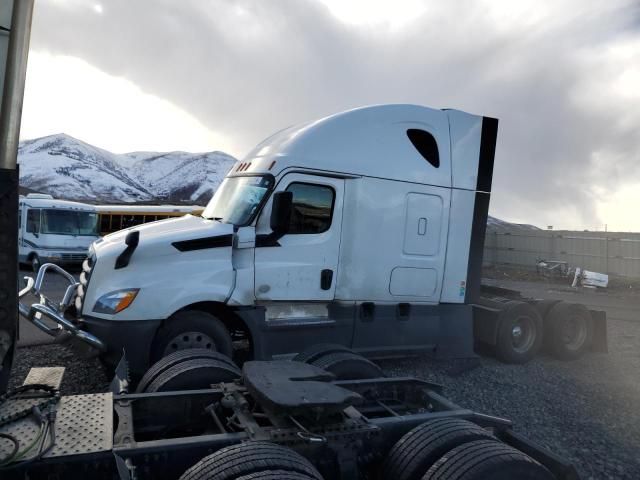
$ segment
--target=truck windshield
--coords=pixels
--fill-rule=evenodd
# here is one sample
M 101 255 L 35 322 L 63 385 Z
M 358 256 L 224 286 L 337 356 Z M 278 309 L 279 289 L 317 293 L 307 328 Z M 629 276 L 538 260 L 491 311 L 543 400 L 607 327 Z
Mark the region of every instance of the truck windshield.
M 222 222 L 242 226 L 250 222 L 260 206 L 263 199 L 273 185 L 273 176 L 250 176 L 248 177 L 229 177 L 224 180 L 202 214 L 203 218 L 218 220 Z
M 98 214 L 93 212 L 53 209 L 45 209 L 42 211 L 41 228 L 41 233 L 50 234 L 70 235 L 93 236 L 98 236 Z

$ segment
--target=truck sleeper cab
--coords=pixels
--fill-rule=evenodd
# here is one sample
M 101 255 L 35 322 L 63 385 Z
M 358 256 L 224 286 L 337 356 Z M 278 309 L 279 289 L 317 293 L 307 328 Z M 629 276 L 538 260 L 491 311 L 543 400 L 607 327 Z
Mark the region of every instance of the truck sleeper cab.
M 452 110 L 436 110 L 414 105 L 383 105 L 356 109 L 282 131 L 265 140 L 232 169 L 201 216 L 186 216 L 120 231 L 94 243 L 80 279 L 75 305 L 83 328 L 105 341 L 114 363 L 124 347 L 133 372 L 142 372 L 149 363 L 179 348 L 204 347 L 232 354 L 232 339 L 246 338 L 254 359 L 269 359 L 302 351 L 309 345 L 325 342 L 340 343 L 375 358 L 424 352 L 441 357 L 473 356 L 472 298 L 478 293 L 483 238 L 490 193 L 497 120 Z
M 30 265 L 36 273 L 43 263 L 52 263 L 60 265 L 80 265 L 86 257 L 90 245 L 99 238 L 97 225 L 98 217 L 94 206 L 77 202 L 54 199 L 51 195 L 30 193 L 19 198 L 18 232 L 19 262 Z

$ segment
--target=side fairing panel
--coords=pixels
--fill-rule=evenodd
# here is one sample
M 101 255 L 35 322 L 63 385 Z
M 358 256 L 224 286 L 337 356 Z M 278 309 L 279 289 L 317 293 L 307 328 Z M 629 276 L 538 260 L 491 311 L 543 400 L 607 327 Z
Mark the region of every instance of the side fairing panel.
M 438 303 L 440 295 L 445 255 L 451 189 L 447 188 L 371 178 L 346 180 L 342 239 L 340 254 L 340 265 L 335 297 L 339 300 Z
M 453 189 L 452 192 L 449 225 L 449 234 L 441 299 L 442 303 L 464 303 L 467 287 L 467 275 L 471 237 L 471 228 L 473 221 L 474 205 L 476 192 L 468 190 Z

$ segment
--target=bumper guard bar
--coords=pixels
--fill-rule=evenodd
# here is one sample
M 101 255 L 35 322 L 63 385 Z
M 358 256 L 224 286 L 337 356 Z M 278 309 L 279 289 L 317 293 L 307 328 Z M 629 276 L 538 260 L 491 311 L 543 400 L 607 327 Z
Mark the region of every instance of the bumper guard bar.
M 91 334 L 83 330 L 76 324 L 64 317 L 64 312 L 74 301 L 78 284 L 72 275 L 57 265 L 50 263 L 46 263 L 41 266 L 37 273 L 35 281 L 30 277 L 25 277 L 26 285 L 19 293 L 20 300 L 29 293 L 39 297 L 41 302 L 33 304 L 29 307 L 19 301 L 19 311 L 21 315 L 41 330 L 54 337 L 67 333 L 102 352 L 106 352 L 107 348 L 103 341 Z M 56 304 L 44 295 L 41 291 L 47 270 L 54 270 L 65 278 L 69 284 L 60 303 Z M 43 316 L 54 322 L 56 326 L 50 326 L 43 320 Z

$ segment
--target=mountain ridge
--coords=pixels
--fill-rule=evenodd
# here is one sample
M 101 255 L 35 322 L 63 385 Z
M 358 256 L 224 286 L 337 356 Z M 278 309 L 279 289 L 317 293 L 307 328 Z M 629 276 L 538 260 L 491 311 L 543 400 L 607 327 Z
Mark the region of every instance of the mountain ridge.
M 20 184 L 22 188 L 52 195 L 57 198 L 98 203 L 166 202 L 200 204 L 207 202 L 228 171 L 237 162 L 234 157 L 219 151 L 193 153 L 180 151 L 164 152 L 139 151 L 121 154 L 116 154 L 90 144 L 63 133 L 20 142 L 17 159 L 20 165 Z

